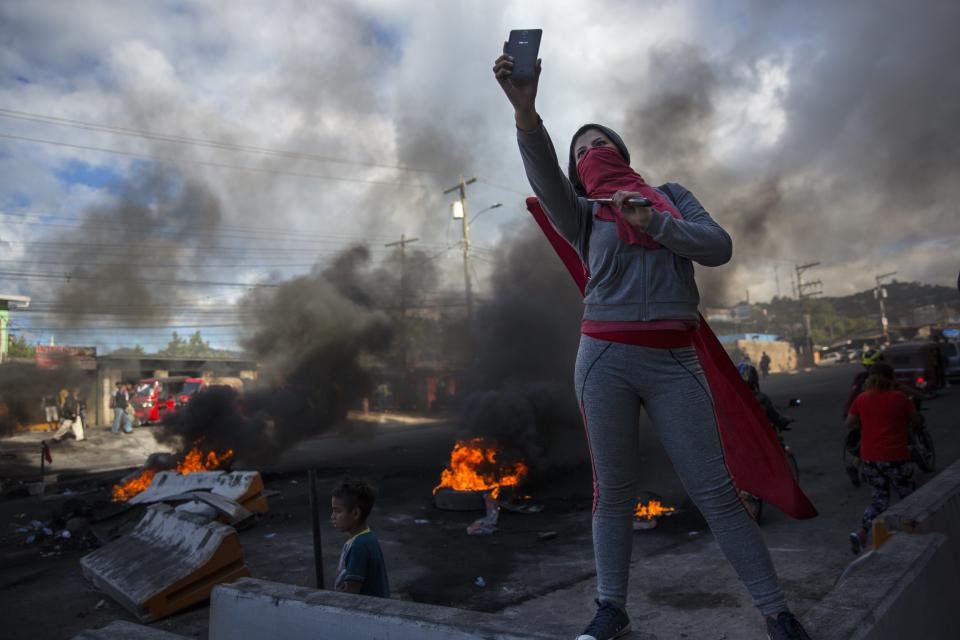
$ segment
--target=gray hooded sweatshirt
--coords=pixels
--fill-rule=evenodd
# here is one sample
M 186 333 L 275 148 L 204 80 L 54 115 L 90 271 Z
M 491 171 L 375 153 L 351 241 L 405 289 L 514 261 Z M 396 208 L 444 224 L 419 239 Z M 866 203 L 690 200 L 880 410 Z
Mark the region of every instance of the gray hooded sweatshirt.
M 698 320 L 699 293 L 694 278 L 693 261 L 705 266 L 718 266 L 728 262 L 732 254 L 732 238 L 708 214 L 690 191 L 675 183 L 666 184 L 659 190 L 673 202 L 684 219 L 676 219 L 668 212 L 655 212 L 645 231 L 664 248 L 656 249 L 622 243 L 617 235 L 615 222 L 594 218 L 598 207 L 582 196 L 561 169 L 550 137 L 542 124 L 534 131 L 517 130 L 520 151 L 529 182 L 554 227 L 561 236 L 574 247 L 588 268 L 590 275 L 584 294 L 584 319 L 602 321 Z M 614 132 L 614 141 L 629 163 L 623 143 Z

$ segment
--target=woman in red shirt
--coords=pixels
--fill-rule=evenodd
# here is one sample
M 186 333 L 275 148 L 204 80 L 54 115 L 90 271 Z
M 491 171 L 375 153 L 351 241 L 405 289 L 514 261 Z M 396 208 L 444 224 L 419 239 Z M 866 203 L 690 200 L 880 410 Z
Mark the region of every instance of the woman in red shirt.
M 849 536 L 853 553 L 859 553 L 866 543 L 869 528 L 876 517 L 889 507 L 891 485 L 902 499 L 911 493 L 915 487 L 913 463 L 908 448 L 908 428 L 915 428 L 919 423 L 919 417 L 912 402 L 903 392 L 897 389 L 893 368 L 883 362 L 872 366 L 865 384 L 865 391 L 854 399 L 845 422 L 850 429 L 861 428 L 860 456 L 863 461 L 863 475 L 872 488 L 872 502 L 864 511 L 860 529 Z

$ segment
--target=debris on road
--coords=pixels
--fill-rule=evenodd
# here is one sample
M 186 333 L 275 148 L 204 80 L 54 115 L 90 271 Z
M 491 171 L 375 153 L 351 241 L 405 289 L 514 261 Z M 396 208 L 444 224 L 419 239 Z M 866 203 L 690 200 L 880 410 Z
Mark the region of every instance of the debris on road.
M 490 492 L 482 494 L 486 509 L 486 515 L 470 524 L 466 529 L 467 535 L 490 535 L 496 532 L 499 515 L 500 505 Z

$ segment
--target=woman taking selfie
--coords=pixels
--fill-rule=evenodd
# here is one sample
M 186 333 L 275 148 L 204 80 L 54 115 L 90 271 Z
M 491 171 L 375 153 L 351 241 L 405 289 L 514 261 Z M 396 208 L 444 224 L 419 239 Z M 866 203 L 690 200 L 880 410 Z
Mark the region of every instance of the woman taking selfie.
M 744 509 L 735 488 L 725 455 L 728 442 L 718 432 L 718 416 L 711 393 L 716 388 L 703 370 L 719 371 L 744 386 L 731 362 L 721 365 L 704 362 L 702 350 L 693 346 L 700 338 L 699 298 L 692 261 L 708 267 L 726 264 L 732 253 L 732 240 L 686 188 L 672 183 L 655 190 L 629 164 L 629 153 L 622 139 L 608 127 L 586 124 L 572 136 L 566 176 L 534 104 L 541 70 L 539 59 L 531 80 L 513 80 L 513 58 L 505 53 L 497 59 L 492 70 L 514 109 L 519 145 L 527 176 L 552 227 L 547 234 L 558 233 L 575 252 L 586 272 L 582 334 L 575 370 L 575 388 L 584 418 L 594 477 L 593 541 L 598 580 L 598 610 L 577 640 L 610 640 L 631 631 L 626 605 L 639 455 L 638 427 L 641 407 L 645 408 L 685 488 L 708 523 L 719 546 L 736 571 L 765 620 L 771 640 L 809 639 L 789 609 L 760 529 Z M 797 488 L 799 506 L 791 515 L 809 517 L 816 513 Z

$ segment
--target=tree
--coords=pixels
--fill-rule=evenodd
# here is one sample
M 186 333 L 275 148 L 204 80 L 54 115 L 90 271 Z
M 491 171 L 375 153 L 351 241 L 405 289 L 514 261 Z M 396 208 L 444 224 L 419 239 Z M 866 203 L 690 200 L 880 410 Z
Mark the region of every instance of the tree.
M 158 355 L 167 356 L 186 356 L 186 342 L 174 331 L 171 338 L 166 347 L 158 351 Z
M 216 349 L 212 348 L 209 343 L 202 338 L 201 331 L 198 330 L 186 340 L 180 337 L 178 333 L 174 331 L 171 338 L 166 347 L 158 352 L 159 355 L 192 358 L 199 358 L 215 356 L 221 353 Z
M 24 337 L 17 337 L 10 334 L 9 341 L 8 356 L 12 358 L 34 358 L 36 354 L 36 350 L 35 346 L 28 343 Z
M 114 350 L 111 355 L 120 356 L 143 356 L 147 355 L 145 350 L 140 344 L 136 344 L 132 347 L 125 347 Z

